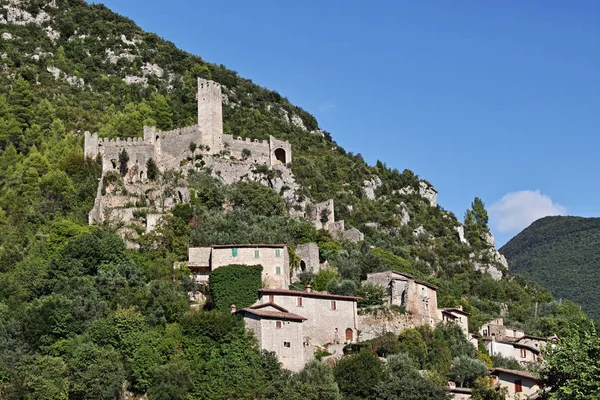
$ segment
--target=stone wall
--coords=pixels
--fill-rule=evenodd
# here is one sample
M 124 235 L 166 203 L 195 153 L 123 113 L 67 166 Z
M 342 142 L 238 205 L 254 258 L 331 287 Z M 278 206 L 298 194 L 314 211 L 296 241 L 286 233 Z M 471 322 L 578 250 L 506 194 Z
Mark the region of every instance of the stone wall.
M 423 319 L 420 315 L 412 315 L 408 313 L 397 312 L 390 309 L 384 308 L 384 309 L 371 310 L 369 313 L 362 313 L 358 315 L 358 320 L 359 328 L 361 332 L 360 336 L 360 340 L 370 340 L 389 332 L 397 334 L 406 329 L 413 328 L 424 325 L 429 325 L 428 321 Z
M 297 246 L 295 250 L 296 254 L 300 260 L 300 268 L 296 271 L 294 271 L 294 276 L 301 272 L 307 272 L 316 273 L 320 270 L 319 249 L 317 243 L 305 243 Z

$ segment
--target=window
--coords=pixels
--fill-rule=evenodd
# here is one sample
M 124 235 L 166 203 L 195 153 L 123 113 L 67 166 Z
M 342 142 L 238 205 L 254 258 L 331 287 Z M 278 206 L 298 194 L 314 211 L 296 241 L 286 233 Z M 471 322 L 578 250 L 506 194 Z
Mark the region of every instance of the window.
M 284 347 L 289 348 L 291 347 L 291 343 L 289 342 L 284 342 Z
M 330 309 L 332 310 L 336 310 L 337 308 L 337 306 L 336 301 L 332 300 L 330 304 Z
M 238 255 L 238 248 L 235 248 L 235 247 L 231 249 L 232 251 L 232 257 L 237 257 Z
M 276 327 L 277 329 L 281 329 L 282 327 L 282 322 L 280 321 L 276 321 Z
M 523 392 L 522 391 L 522 380 L 515 380 L 514 384 L 515 386 L 515 393 Z
M 275 256 L 277 257 L 281 257 L 281 250 L 279 249 L 275 249 Z
M 260 258 L 260 251 L 257 249 L 255 249 L 254 252 L 254 258 Z
M 527 350 L 525 349 L 520 349 L 520 352 L 521 358 L 526 358 L 527 354 Z
M 298 297 L 297 300 L 297 305 L 298 307 L 302 307 L 303 305 L 303 299 L 302 297 Z
M 276 275 L 281 275 L 281 268 L 282 267 L 278 266 L 276 268 Z

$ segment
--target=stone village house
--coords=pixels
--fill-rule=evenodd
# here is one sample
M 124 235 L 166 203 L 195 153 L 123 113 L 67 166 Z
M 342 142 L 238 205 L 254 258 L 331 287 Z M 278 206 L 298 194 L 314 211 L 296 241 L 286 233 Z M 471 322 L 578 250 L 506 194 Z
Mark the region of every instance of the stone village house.
M 541 356 L 541 351 L 548 343 L 556 340 L 556 337 L 545 338 L 527 335 L 521 329 L 505 326 L 502 318 L 497 318 L 489 321 L 481 327 L 479 332 L 490 355 L 499 355 L 509 358 L 513 358 L 523 365 L 532 364 L 538 362 Z
M 284 368 L 294 371 L 300 371 L 306 363 L 314 359 L 314 354 L 317 349 L 330 345 L 338 345 L 356 342 L 358 331 L 357 298 L 352 296 L 342 296 L 311 292 L 310 287 L 305 291 L 282 290 L 276 289 L 263 289 L 259 291 L 259 299 L 255 305 L 236 312 L 243 316 L 247 328 L 254 333 L 262 349 L 275 352 Z M 336 346 L 340 351 L 342 346 Z

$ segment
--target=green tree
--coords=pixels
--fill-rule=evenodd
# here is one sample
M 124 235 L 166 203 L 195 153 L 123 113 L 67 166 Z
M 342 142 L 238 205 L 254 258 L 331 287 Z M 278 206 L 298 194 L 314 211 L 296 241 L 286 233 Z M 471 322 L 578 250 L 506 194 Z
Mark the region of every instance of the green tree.
M 154 181 L 158 178 L 159 172 L 158 168 L 155 162 L 152 158 L 149 158 L 146 163 L 147 175 L 148 179 L 152 181 Z
M 600 340 L 594 327 L 580 331 L 576 329 L 561 339 L 560 343 L 548 345 L 543 351 L 546 366 L 540 372 L 540 381 L 542 388 L 549 391 L 543 398 L 560 400 L 565 399 L 574 400 L 598 398 L 600 394 L 600 356 Z
M 384 378 L 384 366 L 377 356 L 369 351 L 363 350 L 358 354 L 342 358 L 336 365 L 334 369 L 334 376 L 340 390 L 345 397 L 350 400 L 366 399 L 374 393 L 374 389 Z
M 123 177 L 128 171 L 128 166 L 129 156 L 126 150 L 124 149 L 123 148 L 119 154 L 119 171 Z
M 243 182 L 232 185 L 230 196 L 231 200 L 236 208 L 242 208 L 256 214 L 266 216 L 285 215 L 286 211 L 285 203 L 281 196 L 272 189 L 258 182 Z
M 67 400 L 69 394 L 68 369 L 66 364 L 63 359 L 57 357 L 47 356 L 36 356 L 24 367 L 23 376 L 24 398 L 35 400 Z
M 11 106 L 12 114 L 14 115 L 20 126 L 24 130 L 29 126 L 33 119 L 33 108 L 34 94 L 30 87 L 30 83 L 21 77 L 19 77 L 13 82 L 13 86 L 8 99 Z
M 483 361 L 466 356 L 462 356 L 454 358 L 450 372 L 450 379 L 462 387 L 468 387 L 472 386 L 476 379 L 487 375 L 487 367 Z
M 427 345 L 423 339 L 420 333 L 415 329 L 406 329 L 400 333 L 399 338 L 399 351 L 403 352 L 409 355 L 414 361 L 418 363 L 420 367 L 424 365 L 427 355 Z

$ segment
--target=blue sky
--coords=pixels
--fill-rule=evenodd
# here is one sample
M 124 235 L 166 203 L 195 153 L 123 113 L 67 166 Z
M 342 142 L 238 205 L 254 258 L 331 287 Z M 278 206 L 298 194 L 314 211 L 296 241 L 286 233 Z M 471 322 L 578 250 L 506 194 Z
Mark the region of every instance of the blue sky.
M 371 1 L 311 0 L 294 2 L 274 0 L 211 2 L 191 0 L 104 0 L 105 5 L 182 48 L 213 63 L 222 64 L 261 85 L 273 89 L 316 116 L 322 129 L 329 131 L 346 150 L 362 154 L 370 164 L 379 159 L 400 170 L 408 168 L 433 184 L 439 192 L 439 203 L 461 218 L 475 196 L 481 197 L 490 211 L 490 225 L 501 245 L 534 220 L 545 215 L 557 214 L 599 216 L 600 192 L 596 177 L 600 166 L 600 2 L 580 0 L 575 2 L 553 1 Z

